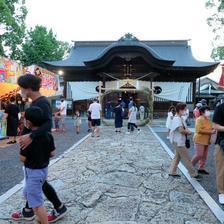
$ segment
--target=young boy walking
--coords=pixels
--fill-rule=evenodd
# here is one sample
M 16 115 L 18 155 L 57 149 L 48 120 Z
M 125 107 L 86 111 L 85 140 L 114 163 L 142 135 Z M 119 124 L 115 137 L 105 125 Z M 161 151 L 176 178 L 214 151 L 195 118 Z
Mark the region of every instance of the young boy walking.
M 47 178 L 48 173 L 48 169 L 49 159 L 53 156 L 55 151 L 55 147 L 53 138 L 51 134 L 46 132 L 46 134 L 40 136 L 34 139 L 30 145 L 24 149 L 20 151 L 20 160 L 24 163 L 24 167 L 25 185 L 23 191 L 24 196 L 28 202 L 30 208 L 32 208 L 38 219 L 41 224 L 48 224 L 48 216 L 44 206 L 43 192 L 42 189 L 43 184 Z M 26 110 L 25 115 L 26 123 L 26 127 L 32 130 L 36 130 L 42 125 L 43 121 L 43 111 L 38 107 L 31 107 Z
M 41 79 L 39 77 L 29 74 L 25 74 L 27 75 L 20 76 L 18 80 L 18 84 L 21 90 L 21 95 L 26 98 L 30 98 L 32 101 L 30 107 L 36 106 L 42 109 L 43 113 L 43 119 L 44 121 L 40 127 L 36 130 L 31 130 L 24 128 L 22 135 L 19 139 L 18 143 L 19 142 L 21 149 L 25 149 L 36 139 L 48 132 L 51 132 L 52 124 L 52 110 L 49 102 L 46 97 L 42 96 L 40 92 L 41 83 Z M 64 217 L 67 212 L 66 206 L 62 203 L 57 194 L 54 188 L 49 184 L 46 179 L 43 185 L 43 190 L 44 194 L 49 201 L 53 204 L 54 208 L 48 215 L 48 219 L 49 223 L 55 222 L 60 219 Z M 34 212 L 29 206 L 28 202 L 26 202 L 25 207 L 17 211 L 13 212 L 11 216 L 13 220 L 19 221 L 24 220 L 30 220 L 34 218 Z
M 58 132 L 60 131 L 60 125 L 59 127 L 60 117 L 60 111 L 57 109 L 54 113 L 53 115 L 54 117 L 55 131 Z
M 79 134 L 80 132 L 80 128 L 82 121 L 81 120 L 81 116 L 79 111 L 77 110 L 75 113 L 74 121 L 74 125 L 76 129 L 76 134 Z

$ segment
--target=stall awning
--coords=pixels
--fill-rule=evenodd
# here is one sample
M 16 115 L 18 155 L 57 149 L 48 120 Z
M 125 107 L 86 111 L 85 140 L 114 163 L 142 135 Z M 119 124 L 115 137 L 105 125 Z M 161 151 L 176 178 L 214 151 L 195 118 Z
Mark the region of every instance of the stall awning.
M 9 96 L 10 95 L 16 95 L 20 90 L 19 86 L 17 84 L 5 83 L 0 83 L 0 99 L 2 99 Z M 41 87 L 40 91 L 42 95 L 47 97 L 54 96 L 57 92 L 55 90 L 42 88 Z
M 0 83 L 0 98 L 3 98 L 10 94 L 16 94 L 19 90 L 19 86 L 15 84 L 7 83 Z
M 57 92 L 57 91 L 50 89 L 41 88 L 40 90 L 41 94 L 42 95 L 48 97 L 54 96 Z

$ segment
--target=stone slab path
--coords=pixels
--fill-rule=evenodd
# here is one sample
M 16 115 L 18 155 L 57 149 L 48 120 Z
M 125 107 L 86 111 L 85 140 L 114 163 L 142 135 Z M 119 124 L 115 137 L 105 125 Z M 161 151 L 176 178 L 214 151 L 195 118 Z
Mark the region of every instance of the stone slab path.
M 49 179 L 56 189 L 61 199 L 65 202 L 69 209 L 69 211 L 65 218 L 57 223 L 62 224 L 146 224 L 211 224 L 219 223 L 211 212 L 183 175 L 181 179 L 174 179 L 168 176 L 168 170 L 170 163 L 170 158 L 156 139 L 146 126 L 139 135 L 135 132 L 128 135 L 124 133 L 120 134 L 116 134 L 112 128 L 107 127 L 103 127 L 103 135 L 99 138 L 94 138 L 90 137 L 69 153 L 65 155 L 63 159 L 52 165 L 49 170 Z M 20 191 L 0 205 L 0 217 L 8 217 L 13 210 L 21 208 L 24 202 L 21 191 Z M 10 220 L 0 220 L 0 224 L 12 223 Z M 50 203 L 46 201 L 46 205 L 49 210 Z

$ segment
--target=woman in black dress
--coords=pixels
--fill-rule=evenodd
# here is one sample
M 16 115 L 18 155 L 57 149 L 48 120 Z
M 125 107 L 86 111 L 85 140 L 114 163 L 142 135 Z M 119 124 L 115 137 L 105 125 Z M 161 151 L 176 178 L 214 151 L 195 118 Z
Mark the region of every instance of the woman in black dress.
M 115 126 L 116 132 L 117 132 L 121 133 L 121 129 L 123 125 L 123 109 L 121 104 L 121 100 L 119 98 L 117 106 L 114 108 L 115 118 Z
M 10 103 L 6 106 L 5 111 L 5 115 L 4 119 L 6 123 L 7 121 L 7 136 L 9 137 L 13 137 L 12 140 L 7 143 L 8 144 L 12 144 L 16 143 L 17 130 L 19 121 L 18 117 L 19 111 L 19 109 L 17 105 L 16 104 L 15 97 L 11 97 L 10 99 Z

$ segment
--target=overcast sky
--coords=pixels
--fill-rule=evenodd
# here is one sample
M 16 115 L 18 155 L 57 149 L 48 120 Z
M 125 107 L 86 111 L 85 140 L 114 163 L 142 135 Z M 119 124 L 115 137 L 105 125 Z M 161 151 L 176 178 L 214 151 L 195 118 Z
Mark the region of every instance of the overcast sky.
M 200 60 L 210 60 L 212 35 L 211 31 L 206 22 L 209 13 L 205 6 L 205 0 L 62 0 L 26 0 L 28 9 L 27 25 L 33 27 L 38 24 L 46 26 L 53 29 L 59 40 L 68 41 L 68 42 L 82 40 L 117 40 L 127 32 L 131 33 L 141 40 L 186 39 L 191 39 L 191 43 L 194 56 Z

